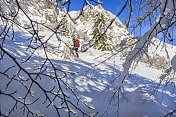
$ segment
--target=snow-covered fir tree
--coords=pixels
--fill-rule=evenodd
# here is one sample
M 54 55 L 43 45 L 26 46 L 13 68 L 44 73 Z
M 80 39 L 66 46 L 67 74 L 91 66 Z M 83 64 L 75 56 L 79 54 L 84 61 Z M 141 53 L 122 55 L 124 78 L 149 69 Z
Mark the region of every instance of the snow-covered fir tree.
M 60 35 L 68 37 L 66 36 L 70 36 L 69 35 L 68 22 L 67 17 L 63 15 L 63 17 L 60 23 L 60 28 L 64 30 L 64 32 L 60 32 Z
M 93 40 L 94 38 L 96 43 L 94 44 L 94 48 L 98 49 L 99 50 L 105 51 L 107 50 L 111 50 L 111 47 L 109 43 L 108 42 L 109 39 L 107 35 L 106 34 L 106 33 L 102 35 L 103 32 L 102 32 L 101 28 L 105 28 L 106 26 L 106 24 L 105 19 L 103 14 L 99 13 L 97 13 L 95 19 L 94 17 L 94 22 L 93 31 L 91 35 L 93 35 Z
M 77 28 L 73 27 L 71 29 L 71 36 L 72 38 L 76 38 L 76 29 Z
M 69 36 L 69 32 L 68 23 L 69 25 L 67 18 L 67 14 L 66 16 L 67 12 L 65 6 L 62 11 L 63 13 L 61 16 L 60 27 L 59 28 L 65 31 L 60 32 L 60 35 L 67 37 Z

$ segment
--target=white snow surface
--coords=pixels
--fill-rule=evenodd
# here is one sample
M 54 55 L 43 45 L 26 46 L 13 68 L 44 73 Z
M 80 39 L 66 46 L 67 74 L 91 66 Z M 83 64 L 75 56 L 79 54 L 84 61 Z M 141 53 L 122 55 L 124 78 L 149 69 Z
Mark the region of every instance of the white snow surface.
M 115 84 L 115 80 L 121 72 L 123 60 L 118 54 L 105 62 L 100 63 L 112 55 L 111 54 L 92 49 L 91 48 L 85 52 L 79 52 L 80 58 L 70 61 L 62 59 L 61 55 L 61 51 L 56 48 L 53 49 L 49 48 L 47 52 L 48 52 L 49 57 L 56 66 L 68 71 L 72 71 L 76 73 L 75 75 L 69 74 L 63 81 L 71 86 L 74 90 L 77 95 L 85 105 L 77 105 L 80 107 L 92 117 L 94 116 L 111 117 L 119 115 L 119 117 L 160 117 L 165 115 L 172 110 L 176 109 L 176 95 L 171 84 L 168 84 L 167 89 L 164 84 L 161 84 L 156 93 L 150 96 L 159 82 L 158 78 L 163 74 L 161 71 L 147 67 L 143 64 L 139 63 L 137 67 L 131 73 L 129 77 L 125 79 L 124 83 L 124 89 L 122 89 L 123 95 L 120 96 L 119 111 L 118 108 L 118 100 L 117 93 L 113 99 L 112 97 L 112 102 L 110 102 L 111 98 L 113 95 L 113 87 Z M 13 41 L 7 39 L 4 44 L 4 48 L 10 53 L 17 58 L 18 62 L 21 62 L 28 57 L 31 52 L 26 50 L 28 42 L 27 38 L 24 33 L 18 32 Z M 55 110 L 51 106 L 47 109 L 47 104 L 42 104 L 44 98 L 44 94 L 34 85 L 32 90 L 35 97 L 40 97 L 40 99 L 30 107 L 34 112 L 40 115 L 51 116 L 57 116 Z M 16 89 L 18 92 L 16 95 L 20 101 L 26 90 L 18 83 L 14 81 L 9 86 L 7 90 L 5 84 L 10 81 L 4 76 L 0 74 L 1 80 L 0 88 L 2 92 L 8 92 L 6 93 L 14 92 Z M 37 50 L 31 60 L 23 65 L 26 70 L 31 71 L 39 65 L 44 62 L 45 57 L 42 50 Z M 15 103 L 9 97 L 2 95 L 0 97 L 1 108 L 1 112 L 5 113 L 9 111 L 9 107 Z M 9 67 L 14 65 L 11 59 L 6 56 L 5 55 L 3 60 L 1 60 L 0 67 L 0 71 L 3 71 Z M 48 90 L 52 88 L 57 83 L 44 78 L 39 81 L 42 86 Z M 70 105 L 69 106 L 72 112 L 71 116 L 83 116 L 77 109 Z M 58 47 L 58 41 L 53 36 L 48 43 L 54 47 Z M 19 106 L 14 112 L 12 112 L 11 116 L 23 116 Z M 63 90 L 71 97 L 69 101 L 74 101 L 73 95 L 67 90 Z M 61 116 L 67 116 L 67 109 L 61 111 Z M 64 42 L 71 42 L 71 39 L 67 38 L 62 38 Z M 26 103 L 30 103 L 34 98 L 28 97 Z M 15 73 L 16 66 L 13 70 L 9 71 L 9 75 Z M 52 34 L 48 32 L 42 32 L 43 35 L 48 36 Z M 21 78 L 26 79 L 26 75 L 23 73 L 21 73 Z M 48 69 L 47 73 L 50 73 L 50 70 Z
M 128 78 L 127 77 L 123 83 L 122 95 L 121 93 L 118 104 L 118 93 L 112 99 L 113 93 L 113 88 L 116 83 L 116 81 L 122 70 L 122 65 L 124 61 L 119 55 L 116 55 L 110 59 L 102 63 L 100 63 L 112 55 L 108 52 L 106 53 L 90 48 L 88 51 L 84 52 L 79 51 L 79 59 L 72 57 L 71 60 L 62 58 L 62 53 L 65 47 L 63 43 L 61 45 L 54 36 L 47 42 L 55 48 L 47 48 L 47 53 L 50 60 L 59 68 L 66 71 L 71 71 L 77 74 L 67 74 L 67 76 L 64 80 L 75 92 L 75 93 L 85 105 L 77 105 L 92 117 L 112 117 L 116 116 L 123 117 L 161 117 L 176 109 L 176 98 L 175 89 L 173 89 L 173 84 L 169 83 L 166 88 L 163 82 L 162 83 L 155 94 L 151 95 L 157 86 L 160 80 L 158 78 L 164 73 L 161 71 L 147 67 L 145 64 L 139 63 L 131 73 Z M 7 52 L 15 56 L 18 62 L 23 62 L 32 52 L 31 50 L 25 51 L 30 41 L 28 39 L 30 35 L 23 32 L 16 32 L 14 40 L 6 39 L 3 46 Z M 53 117 L 58 115 L 52 107 L 47 108 L 48 102 L 42 104 L 45 99 L 44 95 L 38 87 L 34 85 L 31 93 L 36 98 L 27 97 L 26 101 L 27 105 L 37 98 L 40 97 L 38 101 L 30 106 L 31 110 L 39 115 L 44 115 L 47 117 Z M 161 44 L 159 40 L 154 38 L 153 43 L 156 43 L 148 49 L 150 54 L 156 53 L 169 59 L 172 60 L 172 68 L 176 71 L 175 61 L 176 55 L 175 56 L 176 46 Z M 5 87 L 10 80 L 5 75 L 0 74 L 1 81 L 0 88 L 2 92 L 11 93 L 17 90 L 15 97 L 21 101 L 23 101 L 22 97 L 26 94 L 26 89 L 22 85 L 15 81 L 11 82 L 7 90 Z M 44 51 L 39 48 L 34 54 L 29 61 L 22 65 L 27 71 L 32 72 L 37 71 L 33 69 L 44 63 L 45 57 Z M 127 38 L 127 30 L 123 26 L 121 22 L 117 20 L 118 27 L 113 22 L 112 26 L 115 37 L 119 43 L 125 38 Z M 11 98 L 4 95 L 0 95 L 0 103 L 1 113 L 6 114 L 15 102 Z M 15 65 L 11 59 L 5 55 L 0 64 L 0 72 L 4 72 L 9 67 Z M 46 89 L 51 90 L 53 86 L 57 87 L 57 83 L 45 77 L 37 81 Z M 92 18 L 90 22 L 84 25 L 82 21 L 77 21 L 79 25 L 76 26 L 77 30 L 81 30 L 90 34 L 92 26 Z M 19 105 L 10 116 L 21 117 L 23 113 L 21 109 L 22 105 Z M 71 105 L 68 105 L 72 112 L 71 117 L 77 116 L 80 117 L 83 115 L 79 111 Z M 45 40 L 53 34 L 47 30 L 45 31 L 41 31 L 40 34 L 45 37 L 41 40 Z M 76 103 L 73 94 L 66 89 L 64 90 L 70 98 L 71 102 Z M 29 24 L 29 22 L 23 14 L 19 20 L 20 23 Z M 61 38 L 63 42 L 71 45 L 73 39 L 62 37 Z M 13 75 L 17 72 L 17 67 L 15 67 L 8 71 L 8 74 Z M 44 17 L 36 16 L 33 19 L 40 22 L 45 21 Z M 67 115 L 68 108 L 64 110 L 60 111 L 62 117 L 68 116 Z M 50 67 L 46 62 L 47 70 L 47 74 L 52 74 Z M 26 75 L 22 72 L 19 77 L 24 80 L 27 79 Z M 75 11 L 70 13 L 73 18 L 76 18 L 78 12 Z M 94 43 L 93 39 L 82 49 L 85 49 Z M 104 12 L 104 9 L 98 9 L 98 7 L 94 7 L 94 9 L 100 12 Z M 33 47 L 37 46 L 38 42 L 36 42 Z M 108 17 L 114 18 L 113 14 Z M 25 83 L 28 87 L 29 82 Z M 159 45 L 157 51 L 156 49 L 157 45 Z M 64 74 L 60 73 L 58 74 L 61 76 Z M 54 103 L 60 103 L 60 100 Z M 58 49 L 58 45 L 62 46 Z M 121 47 L 123 47 L 124 40 Z

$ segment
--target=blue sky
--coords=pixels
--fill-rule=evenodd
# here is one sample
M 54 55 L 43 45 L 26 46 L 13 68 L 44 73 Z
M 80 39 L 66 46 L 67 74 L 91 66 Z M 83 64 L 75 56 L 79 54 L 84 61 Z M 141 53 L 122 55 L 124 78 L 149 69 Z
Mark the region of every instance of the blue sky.
M 123 0 L 101 0 L 103 3 L 102 7 L 114 14 L 118 13 L 117 12 L 117 10 L 121 4 L 121 1 Z M 71 9 L 69 10 L 80 10 L 84 2 L 84 0 L 72 0 L 71 3 Z M 94 2 L 89 1 L 91 4 L 96 5 Z

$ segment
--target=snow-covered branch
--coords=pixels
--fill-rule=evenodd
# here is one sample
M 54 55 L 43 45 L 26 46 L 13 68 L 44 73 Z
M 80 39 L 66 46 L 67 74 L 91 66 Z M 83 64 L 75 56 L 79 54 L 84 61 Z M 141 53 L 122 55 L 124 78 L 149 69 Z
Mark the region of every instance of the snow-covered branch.
M 168 31 L 168 29 L 172 27 L 176 23 L 173 17 L 174 17 L 175 13 L 174 10 L 175 8 L 173 4 L 174 4 L 174 1 L 170 0 L 165 0 L 164 2 L 163 0 L 161 4 L 161 0 L 157 5 L 156 4 L 157 8 L 159 3 L 161 6 L 160 13 L 154 24 L 149 31 L 147 31 L 144 35 L 139 38 L 138 37 L 138 42 L 136 43 L 135 48 L 131 51 L 129 53 L 123 65 L 123 70 L 121 74 L 118 78 L 116 82 L 115 90 L 116 89 L 119 87 L 123 87 L 123 82 L 126 76 L 128 76 L 129 72 L 129 70 L 133 62 L 135 62 L 135 60 L 141 56 L 143 56 L 143 54 L 148 52 L 148 48 L 151 43 L 152 38 L 156 37 L 160 32 Z M 167 24 L 165 25 L 163 27 L 163 24 Z M 165 20 L 166 19 L 168 20 Z

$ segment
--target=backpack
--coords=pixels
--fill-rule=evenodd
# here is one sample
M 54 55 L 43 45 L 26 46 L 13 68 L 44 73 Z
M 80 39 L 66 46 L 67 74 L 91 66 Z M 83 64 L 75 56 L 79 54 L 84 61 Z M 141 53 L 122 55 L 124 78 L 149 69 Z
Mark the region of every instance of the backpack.
M 80 47 L 80 44 L 78 39 L 76 39 L 76 46 L 79 47 Z

